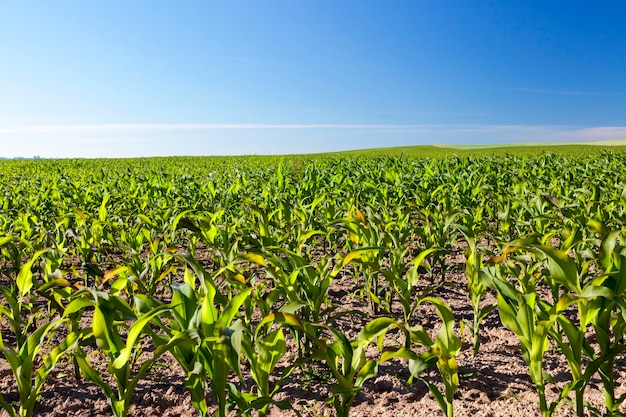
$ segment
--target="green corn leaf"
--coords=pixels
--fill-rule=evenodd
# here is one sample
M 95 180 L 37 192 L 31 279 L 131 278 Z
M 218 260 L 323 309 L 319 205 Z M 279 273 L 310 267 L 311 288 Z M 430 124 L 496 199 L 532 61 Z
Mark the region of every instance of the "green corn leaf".
M 348 264 L 354 260 L 360 260 L 367 255 L 374 253 L 377 253 L 385 249 L 382 247 L 365 247 L 352 252 L 345 256 L 342 262 L 342 267 Z
M 366 324 L 359 334 L 358 339 L 361 344 L 367 344 L 375 338 L 389 330 L 389 328 L 398 323 L 397 321 L 390 318 L 382 317 L 373 320 Z
M 63 312 L 63 316 L 64 318 L 79 311 L 83 310 L 86 308 L 96 306 L 94 301 L 84 297 L 80 297 L 73 300 L 67 305 Z
M 185 329 L 189 329 L 194 327 L 193 319 L 196 315 L 198 302 L 196 293 L 188 282 L 177 286 L 173 286 L 172 305 L 175 306 L 171 309 L 176 316 L 176 322 L 182 324 Z
M 29 261 L 24 264 L 20 269 L 20 271 L 17 277 L 16 282 L 21 297 L 24 297 L 32 288 L 34 284 L 33 279 L 32 267 L 35 262 L 45 253 L 49 252 L 49 249 L 44 249 L 36 252 Z
M 102 389 L 107 399 L 114 399 L 116 395 L 109 385 L 105 382 L 101 375 L 93 368 L 89 362 L 85 353 L 81 348 L 77 348 L 74 353 L 74 357 L 80 369 L 82 376 L 89 381 L 95 384 Z
M 405 348 L 400 348 L 396 350 L 392 350 L 384 351 L 381 355 L 380 361 L 383 362 L 396 358 L 400 358 L 410 360 L 418 360 L 419 356 L 414 352 L 409 349 Z
M 292 314 L 284 312 L 275 312 L 267 316 L 258 324 L 257 329 L 255 334 L 255 338 L 259 337 L 258 334 L 259 330 L 264 326 L 270 323 L 274 323 L 274 322 L 288 325 L 296 328 L 300 330 L 305 331 L 305 327 L 301 320 L 296 316 Z
M 153 319 L 164 311 L 171 309 L 171 305 L 162 305 L 155 308 L 148 313 L 141 316 L 129 329 L 126 343 L 124 347 L 119 350 L 119 355 L 112 364 L 113 369 L 120 370 L 127 366 L 130 358 L 130 356 L 135 349 L 140 336 L 143 332 L 144 327 Z
M 235 296 L 229 303 L 225 308 L 221 315 L 219 319 L 220 323 L 225 326 L 229 326 L 241 306 L 249 296 L 253 289 L 251 288 L 247 288 Z
M 92 325 L 92 330 L 98 347 L 106 353 L 111 353 L 116 356 L 122 348 L 123 344 L 120 338 L 115 333 L 114 335 L 112 313 L 109 311 L 103 312 L 99 305 L 97 303 L 93 314 Z
M 576 265 L 572 259 L 565 253 L 549 246 L 537 246 L 548 258 L 548 266 L 550 273 L 550 277 L 564 286 L 569 290 L 576 293 L 580 293 L 581 290 L 578 278 L 578 273 Z
M 110 198 L 110 194 L 105 194 L 103 197 L 102 202 L 99 209 L 98 214 L 100 222 L 104 223 L 105 222 L 108 215 L 108 212 L 106 207 L 107 203 Z
M 518 337 L 526 333 L 522 330 L 528 323 L 519 323 L 517 315 L 512 306 L 510 302 L 502 296 L 500 292 L 498 292 L 498 312 L 500 316 L 501 320 L 505 327 L 514 332 Z
M 454 316 L 448 306 L 440 300 L 432 297 L 427 297 L 422 300 L 428 302 L 429 302 L 435 306 L 437 314 L 443 321 L 443 325 L 437 336 L 437 344 L 444 352 L 446 356 L 453 354 L 455 355 L 461 348 L 461 342 L 454 332 Z
M 367 380 L 371 378 L 376 376 L 378 372 L 378 362 L 373 360 L 368 360 L 362 368 L 357 372 L 354 387 L 362 387 L 363 383 Z

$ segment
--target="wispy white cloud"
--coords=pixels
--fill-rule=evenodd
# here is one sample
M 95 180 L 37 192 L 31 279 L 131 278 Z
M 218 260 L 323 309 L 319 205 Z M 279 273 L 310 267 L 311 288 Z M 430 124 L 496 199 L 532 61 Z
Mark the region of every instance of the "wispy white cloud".
M 567 140 L 569 138 L 575 141 L 596 141 L 609 140 L 626 139 L 626 126 L 607 126 L 605 127 L 595 127 L 579 129 L 571 131 L 556 132 L 554 135 L 557 137 L 562 137 Z
M 524 125 L 446 124 L 285 124 L 216 124 L 206 123 L 160 124 L 98 124 L 25 126 L 0 128 L 0 134 L 9 135 L 23 134 L 28 135 L 89 134 L 107 134 L 106 138 L 94 137 L 89 139 L 83 138 L 79 139 L 67 138 L 68 141 L 93 142 L 105 142 L 126 141 L 128 138 L 116 138 L 114 134 L 127 133 L 148 133 L 174 131 L 237 130 L 334 130 L 351 130 L 375 133 L 387 133 L 444 134 L 458 137 L 461 142 L 464 138 L 479 135 L 485 135 L 489 138 L 500 138 L 505 141 L 509 138 L 526 137 L 539 140 L 603 140 L 621 138 L 626 138 L 626 126 L 587 127 L 570 125 Z M 135 140 L 146 140 L 147 137 L 137 136 Z
M 386 129 L 372 130 L 377 133 L 398 134 L 413 134 L 421 136 L 429 135 L 435 139 L 439 138 L 442 142 L 467 143 L 498 143 L 521 142 L 540 142 L 545 143 L 556 142 L 587 142 L 626 139 L 626 126 L 585 127 L 570 125 L 423 125 L 417 127 L 413 126 L 402 129 Z
M 597 141 L 626 139 L 626 126 L 616 126 L 586 127 L 566 125 L 470 125 L 461 127 L 453 127 L 448 130 L 451 133 L 458 134 L 459 138 L 478 135 L 484 135 L 492 141 L 510 142 L 513 141 L 530 141 L 546 143 L 551 142 L 592 142 Z
M 576 129 L 576 126 L 564 125 L 460 125 L 454 126 L 448 126 L 450 132 L 461 133 L 486 133 L 490 134 L 505 133 L 510 133 L 512 132 L 524 134 L 549 134 L 555 132 L 571 130 Z
M 579 96 L 604 96 L 619 95 L 624 94 L 621 92 L 605 92 L 595 91 L 573 90 L 552 90 L 529 88 L 519 88 L 515 90 L 517 91 L 531 93 L 551 95 Z
M 289 129 L 402 129 L 420 127 L 424 125 L 404 125 L 382 124 L 82 124 L 80 125 L 53 125 L 27 126 L 0 128 L 0 133 L 8 133 L 15 134 L 24 133 L 28 134 L 39 133 L 95 133 L 145 131 L 188 130 L 244 130 Z
M 285 153 L 308 153 L 387 146 L 401 146 L 433 144 L 502 144 L 520 142 L 547 143 L 615 141 L 626 138 L 626 126 L 519 125 L 457 124 L 292 124 L 92 124 L 88 125 L 52 125 L 40 126 L 0 127 L 0 156 L 6 157 L 39 155 L 43 157 L 126 157 L 166 155 L 223 155 Z

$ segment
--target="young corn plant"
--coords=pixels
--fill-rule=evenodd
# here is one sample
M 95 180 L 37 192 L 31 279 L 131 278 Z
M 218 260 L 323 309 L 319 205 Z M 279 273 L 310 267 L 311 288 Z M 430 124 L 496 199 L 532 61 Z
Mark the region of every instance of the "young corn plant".
M 341 315 L 346 314 L 342 312 L 336 313 L 336 306 L 329 305 L 328 290 L 332 281 L 339 271 L 343 264 L 338 263 L 333 266 L 333 259 L 321 259 L 315 267 L 297 253 L 288 250 L 277 248 L 268 248 L 263 251 L 263 255 L 255 254 L 243 254 L 242 259 L 253 262 L 264 271 L 273 281 L 273 288 L 266 294 L 257 294 L 256 305 L 262 314 L 269 315 L 271 311 L 270 306 L 281 311 L 296 314 L 302 321 L 316 323 L 329 324 Z M 308 356 L 314 347 L 313 341 L 305 336 L 296 328 L 294 332 L 298 346 L 298 352 L 300 357 Z M 279 298 L 283 303 L 278 303 Z
M 360 252 L 359 262 L 352 265 L 355 267 L 355 279 L 362 275 L 364 279 L 364 284 L 362 290 L 370 301 L 370 306 L 374 314 L 378 314 L 382 309 L 388 308 L 389 302 L 389 294 L 386 287 L 382 285 L 375 267 L 382 263 L 385 252 L 381 250 L 367 250 L 372 248 L 378 249 L 382 240 L 380 224 L 375 221 L 370 221 L 373 217 L 370 213 L 367 215 L 358 208 L 354 208 L 354 215 L 346 218 L 339 219 L 337 222 L 345 227 L 347 234 L 346 244 L 350 252 Z
M 235 296 L 225 305 L 221 306 L 214 304 L 216 288 L 206 285 L 206 292 L 200 301 L 199 322 L 199 332 L 202 338 L 202 348 L 205 355 L 203 365 L 209 379 L 209 384 L 218 404 L 217 417 L 225 417 L 229 404 L 227 400 L 227 390 L 232 389 L 227 379 L 232 371 L 239 379 L 243 380 L 241 369 L 241 341 L 244 329 L 240 320 L 234 321 L 235 316 L 238 312 L 239 308 L 250 294 L 252 289 L 246 289 Z
M 561 244 L 561 250 L 545 244 L 552 238 L 550 234 L 544 237 L 540 243 L 524 243 L 523 247 L 546 265 L 540 272 L 551 289 L 555 306 L 550 313 L 556 310 L 556 325 L 549 332 L 550 338 L 555 341 L 567 361 L 572 378 L 561 390 L 559 400 L 565 399 L 569 392 L 574 391 L 576 415 L 583 416 L 585 411 L 584 391 L 591 377 L 598 372 L 603 383 L 605 392 L 605 404 L 609 415 L 617 413 L 620 405 L 626 397 L 616 398 L 615 391 L 614 365 L 616 356 L 626 350 L 622 340 L 626 324 L 624 319 L 623 304 L 626 274 L 622 267 L 622 262 L 626 261 L 626 257 L 622 254 L 623 248 L 619 243 L 620 231 L 610 231 L 601 225 L 593 223 L 589 226 L 598 230 L 602 237 L 597 243 L 599 250 L 597 257 L 592 256 L 587 243 L 580 239 L 581 233 L 570 233 Z M 597 354 L 586 339 L 590 326 L 594 331 L 600 352 Z M 577 307 L 578 317 L 573 320 L 561 312 L 574 303 Z M 585 366 L 584 354 L 590 362 Z M 556 402 L 550 406 L 550 413 L 554 409 Z M 573 253 L 574 257 L 569 257 L 568 252 Z M 592 240 L 592 247 L 597 244 Z
M 586 266 L 580 270 L 567 253 L 541 243 L 519 241 L 505 250 L 504 254 L 494 259 L 497 265 L 481 270 L 481 281 L 498 292 L 498 310 L 502 323 L 517 335 L 521 343 L 523 358 L 529 366 L 530 375 L 539 395 L 542 416 L 551 416 L 570 391 L 575 390 L 577 415 L 584 415 L 583 393 L 588 380 L 599 367 L 606 366 L 601 360 L 597 360 L 585 337 L 589 323 L 594 323 L 599 311 L 598 303 L 602 304 L 613 298 L 612 292 L 598 284 L 606 280 L 601 276 L 594 279 L 582 280 Z M 548 403 L 545 392 L 546 382 L 552 379 L 543 369 L 543 359 L 549 348 L 550 339 L 554 340 L 566 358 L 573 379 L 560 389 L 560 395 L 555 401 Z M 550 286 L 553 300 L 542 299 L 537 285 L 545 282 Z M 577 305 L 579 314 L 578 326 L 564 314 L 571 305 Z M 506 262 L 506 254 L 524 249 L 526 253 L 514 257 L 516 262 Z M 591 356 L 592 364 L 583 372 L 583 353 Z M 512 274 L 517 280 L 517 286 L 506 278 Z M 603 358 L 608 362 L 616 356 L 608 353 Z M 549 240 L 549 235 L 543 239 Z
M 606 408 L 609 415 L 619 415 L 619 407 L 626 399 L 626 394 L 617 397 L 615 391 L 615 377 L 614 373 L 616 356 L 626 350 L 626 346 L 624 342 L 626 335 L 626 248 L 624 244 L 626 237 L 622 231 L 608 231 L 601 225 L 594 222 L 591 226 L 602 233 L 601 246 L 598 260 L 604 274 L 590 282 L 590 286 L 594 286 L 598 290 L 604 290 L 611 295 L 596 298 L 586 306 L 586 312 L 593 326 L 601 354 L 591 357 L 600 362 L 599 373 L 603 383 Z
M 443 249 L 433 253 L 432 260 L 432 267 L 439 265 L 440 273 L 441 283 L 445 282 L 445 275 L 449 267 L 446 263 L 445 255 L 452 247 L 458 233 L 454 225 L 457 221 L 458 216 L 458 212 L 450 207 L 449 198 L 444 198 L 445 204 L 441 204 L 435 207 L 430 207 L 424 208 L 419 211 L 421 217 L 422 225 L 415 230 L 424 243 L 426 248 L 435 247 Z M 440 187 L 431 194 L 434 196 L 441 193 L 444 188 Z M 431 272 L 431 280 L 434 284 L 434 276 Z
M 328 323 L 334 319 L 332 314 L 336 307 L 328 306 L 328 289 L 342 266 L 339 262 L 334 264 L 335 257 L 328 259 L 320 259 L 314 267 L 309 261 L 297 253 L 283 248 L 268 247 L 263 250 L 261 254 L 243 254 L 242 259 L 254 262 L 265 271 L 268 276 L 273 279 L 275 289 L 281 293 L 283 299 L 288 306 L 283 306 L 282 310 L 298 310 L 299 317 L 303 320 L 318 323 Z
M 381 347 L 384 336 L 389 330 L 399 325 L 396 320 L 389 318 L 377 318 L 368 323 L 361 331 L 357 339 L 350 341 L 346 335 L 336 328 L 319 324 L 304 322 L 292 314 L 278 312 L 266 317 L 259 325 L 263 325 L 268 322 L 272 322 L 284 324 L 297 328 L 315 341 L 316 349 L 307 360 L 316 360 L 321 361 L 329 367 L 335 379 L 336 383 L 332 388 L 333 395 L 332 402 L 338 417 L 348 417 L 350 410 L 358 392 L 363 388 L 363 384 L 369 379 L 377 375 L 379 364 L 382 360 L 368 359 L 365 354 L 366 347 L 377 338 L 379 347 Z M 330 338 L 318 337 L 320 327 L 325 329 L 331 336 Z
M 355 341 L 351 341 L 340 331 L 332 327 L 328 327 L 336 340 L 328 344 L 326 340 L 318 339 L 318 350 L 314 353 L 313 358 L 323 361 L 331 370 L 338 384 L 332 387 L 333 397 L 333 405 L 339 417 L 348 417 L 350 409 L 357 394 L 362 388 L 364 383 L 369 379 L 376 376 L 378 370 L 379 360 L 367 359 L 365 355 L 365 348 L 375 339 L 385 334 L 391 326 L 395 325 L 395 320 L 388 318 L 379 318 L 373 320 L 364 327 Z
M 166 345 L 179 334 L 186 334 L 187 340 L 183 343 L 179 343 L 171 349 L 171 353 L 186 373 L 184 385 L 190 392 L 193 405 L 201 416 L 206 416 L 208 412 L 205 390 L 208 386 L 215 397 L 218 407 L 215 416 L 224 417 L 233 405 L 240 394 L 236 387 L 228 382 L 229 374 L 234 373 L 242 382 L 241 364 L 242 350 L 245 328 L 240 320 L 235 320 L 240 308 L 251 295 L 253 288 L 245 288 L 230 299 L 221 294 L 213 278 L 222 274 L 224 269 L 209 275 L 193 258 L 178 255 L 179 260 L 192 268 L 193 274 L 189 269 L 185 273 L 185 281 L 182 285 L 174 286 L 172 318 L 169 325 L 163 325 L 166 336 L 155 336 L 157 346 Z
M 396 315 L 391 306 L 396 298 L 400 303 L 403 311 L 402 319 L 406 323 L 411 323 L 413 313 L 422 299 L 438 287 L 432 284 L 418 292 L 419 270 L 424 269 L 432 272 L 431 263 L 438 252 L 443 252 L 443 249 L 434 247 L 417 251 L 410 242 L 412 234 L 412 228 L 408 226 L 410 216 L 406 207 L 402 206 L 397 208 L 383 219 L 378 216 L 370 216 L 370 222 L 378 224 L 377 229 L 385 231 L 380 236 L 377 246 L 371 246 L 358 249 L 346 255 L 341 266 L 347 265 L 348 263 L 360 265 L 373 276 L 381 276 L 385 278 L 385 290 L 378 293 L 387 295 L 384 299 L 373 294 L 369 297 L 389 315 Z M 412 261 L 407 262 L 406 257 L 414 256 Z
M 91 327 L 83 330 L 81 335 L 85 341 L 93 340 L 98 348 L 108 359 L 107 370 L 115 382 L 115 386 L 109 385 L 94 365 L 89 361 L 88 356 L 82 346 L 78 346 L 73 353 L 84 378 L 101 388 L 108 401 L 113 413 L 117 417 L 127 417 L 130 408 L 132 396 L 138 383 L 161 355 L 175 346 L 186 341 L 186 337 L 182 333 L 155 348 L 151 356 L 140 364 L 139 360 L 142 353 L 141 343 L 148 333 L 146 327 L 161 314 L 170 309 L 171 305 L 162 305 L 150 309 L 145 313 L 136 313 L 122 298 L 89 288 L 78 291 L 63 313 L 68 316 L 86 308 L 93 308 L 93 319 Z M 144 305 L 139 301 L 135 300 L 137 305 Z M 126 333 L 126 341 L 122 338 Z
M 561 390 L 558 401 L 554 402 L 550 407 L 551 414 L 559 401 L 564 400 L 572 390 L 575 394 L 575 410 L 578 416 L 583 416 L 585 411 L 584 394 L 586 386 L 601 361 L 597 361 L 584 367 L 583 355 L 588 356 L 592 362 L 596 357 L 595 352 L 586 339 L 588 328 L 598 314 L 597 304 L 607 297 L 612 298 L 612 293 L 599 284 L 603 280 L 587 276 L 591 259 L 580 264 L 568 256 L 567 252 L 545 245 L 527 245 L 528 250 L 534 253 L 537 258 L 546 260 L 547 267 L 541 271 L 557 300 L 550 314 L 556 314 L 556 321 L 549 331 L 549 336 L 557 345 L 560 351 L 565 357 L 571 373 L 571 379 Z M 562 312 L 575 303 L 579 316 L 573 320 Z M 569 248 L 569 244 L 564 247 Z
M 466 235 L 465 239 L 467 244 L 465 252 L 465 272 L 468 284 L 468 291 L 473 310 L 473 319 L 470 326 L 472 338 L 473 356 L 476 357 L 480 347 L 480 326 L 486 317 L 496 307 L 493 303 L 481 307 L 481 302 L 485 294 L 489 288 L 481 282 L 479 278 L 479 271 L 484 267 L 483 263 L 482 254 L 476 244 L 476 240 Z
M 66 319 L 51 315 L 46 311 L 35 305 L 36 292 L 34 287 L 38 286 L 31 269 L 33 265 L 47 250 L 42 250 L 35 253 L 33 257 L 23 265 L 12 288 L 0 286 L 0 291 L 4 299 L 0 306 L 0 317 L 8 322 L 13 338 L 7 338 L 4 331 L 0 335 L 0 353 L 8 362 L 13 374 L 19 398 L 19 405 L 10 404 L 0 393 L 0 407 L 6 410 L 11 417 L 31 417 L 41 390 L 48 376 L 60 359 L 77 346 L 80 338 L 79 334 L 71 332 L 64 337 L 58 336 L 58 330 L 66 323 Z M 46 354 L 42 350 L 54 337 L 59 337 L 58 345 Z
M 530 377 L 536 388 L 539 396 L 541 413 L 543 417 L 550 416 L 557 404 L 548 404 L 545 392 L 545 380 L 546 374 L 543 369 L 543 359 L 549 347 L 548 336 L 556 321 L 560 311 L 555 310 L 556 306 L 551 306 L 538 297 L 537 286 L 541 280 L 541 275 L 537 273 L 541 266 L 541 262 L 534 262 L 530 257 L 526 259 L 517 259 L 521 261 L 518 265 L 511 263 L 500 264 L 495 267 L 488 268 L 481 270 L 481 277 L 485 285 L 496 290 L 498 294 L 498 310 L 502 323 L 518 337 L 521 343 L 522 355 L 529 367 Z M 509 273 L 513 275 L 518 281 L 518 286 L 508 280 Z
M 400 326 L 410 342 L 410 348 L 404 347 L 394 350 L 387 350 L 381 357 L 381 362 L 387 361 L 394 358 L 401 358 L 409 360 L 409 370 L 411 374 L 410 385 L 415 377 L 425 383 L 437 402 L 445 417 L 453 417 L 454 413 L 453 401 L 454 395 L 459 385 L 458 367 L 456 358 L 461 349 L 461 341 L 454 331 L 454 317 L 449 307 L 440 300 L 432 297 L 421 298 L 420 304 L 427 302 L 435 307 L 437 316 L 442 320 L 442 326 L 434 340 L 422 326 Z M 438 367 L 444 386 L 444 393 L 441 392 L 437 385 L 427 380 L 421 374 L 434 364 Z M 414 345 L 419 348 L 426 349 L 419 352 L 415 352 Z
M 251 410 L 257 410 L 258 417 L 264 417 L 272 404 L 284 410 L 292 408 L 288 400 L 276 401 L 274 397 L 288 376 L 295 370 L 297 363 L 294 363 L 283 371 L 281 377 L 272 382 L 271 377 L 279 361 L 285 356 L 287 349 L 285 336 L 281 327 L 271 330 L 273 320 L 262 320 L 262 325 L 257 326 L 254 334 L 245 333 L 242 342 L 242 350 L 250 367 L 250 371 L 256 386 L 255 392 L 233 392 L 233 396 L 237 401 L 240 412 L 247 415 Z
M 171 317 L 168 325 L 162 323 L 160 327 L 166 334 L 152 334 L 156 346 L 165 345 L 178 334 L 186 333 L 189 340 L 172 347 L 170 352 L 185 373 L 183 384 L 190 394 L 192 404 L 200 416 L 206 416 L 208 412 L 206 397 L 207 377 L 204 364 L 207 360 L 205 351 L 202 345 L 202 339 L 199 333 L 199 308 L 198 295 L 193 285 L 193 279 L 190 275 L 189 271 L 185 271 L 185 283 L 173 286 Z
M 421 251 L 414 259 L 407 264 L 404 259 L 408 249 L 390 249 L 389 263 L 377 262 L 380 256 L 371 256 L 372 253 L 384 252 L 388 250 L 383 247 L 367 247 L 347 254 L 342 263 L 342 267 L 348 264 L 359 264 L 371 269 L 374 273 L 384 276 L 390 289 L 389 298 L 384 302 L 378 298 L 374 298 L 389 315 L 395 314 L 391 308 L 393 300 L 396 296 L 402 307 L 403 314 L 401 320 L 409 325 L 412 321 L 412 317 L 424 298 L 428 295 L 439 286 L 429 286 L 423 289 L 418 294 L 419 269 L 425 266 L 430 270 L 430 266 L 426 262 L 426 258 L 440 249 L 432 248 Z M 411 340 L 406 338 L 408 349 Z

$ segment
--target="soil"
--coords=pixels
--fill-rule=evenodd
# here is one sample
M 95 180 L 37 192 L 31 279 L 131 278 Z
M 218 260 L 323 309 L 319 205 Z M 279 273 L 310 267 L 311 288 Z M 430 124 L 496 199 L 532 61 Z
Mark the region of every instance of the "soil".
M 492 311 L 482 325 L 480 352 L 473 358 L 469 334 L 463 335 L 464 345 L 457 359 L 460 369 L 460 385 L 454 399 L 455 415 L 459 417 L 506 416 L 539 416 L 538 398 L 528 372 L 528 367 L 522 359 L 519 341 L 514 334 L 503 327 L 496 311 Z M 350 414 L 353 417 L 378 416 L 389 417 L 442 415 L 438 405 L 424 383 L 416 379 L 410 387 L 407 382 L 410 376 L 405 361 L 395 360 L 381 364 L 377 376 L 367 381 L 357 396 Z M 106 399 L 98 387 L 87 382 L 74 380 L 72 367 L 67 362 L 58 364 L 47 380 L 41 394 L 41 399 L 35 410 L 35 415 L 47 417 L 74 416 L 112 416 Z M 133 402 L 132 415 L 150 417 L 196 416 L 189 397 L 182 384 L 183 373 L 171 356 L 166 353 L 138 385 Z M 333 407 L 326 402 L 331 396 L 332 377 L 323 366 L 314 364 L 295 370 L 277 394 L 276 399 L 286 399 L 300 415 L 311 417 L 335 415 Z M 355 338 L 364 322 L 373 318 L 367 302 L 358 295 L 356 282 L 350 275 L 336 278 L 329 291 L 333 303 L 347 309 L 358 309 L 366 313 L 363 323 L 347 319 L 338 321 L 337 326 L 351 338 Z M 458 254 L 447 259 L 452 266 L 445 278 L 452 284 L 440 288 L 434 295 L 449 304 L 458 320 L 471 320 L 472 309 L 465 290 L 466 283 L 462 256 Z M 545 358 L 545 367 L 560 387 L 570 378 L 564 358 L 550 352 Z M 0 361 L 0 391 L 8 401 L 17 401 L 17 393 L 11 371 L 5 361 Z M 586 389 L 586 401 L 600 410 L 605 409 L 601 381 L 597 377 Z M 617 396 L 626 392 L 626 359 L 619 356 L 615 371 Z M 417 318 L 424 327 L 436 330 L 440 319 L 431 311 L 423 309 Z M 556 416 L 575 416 L 570 404 L 564 402 L 557 410 Z M 286 416 L 297 415 L 294 411 L 275 408 L 270 409 L 270 416 Z M 433 370 L 424 374 L 426 379 L 437 384 L 439 379 L 437 371 Z M 292 360 L 296 354 L 290 351 L 282 361 Z M 557 397 L 556 390 L 548 388 L 551 400 Z M 489 293 L 484 302 L 495 303 L 494 297 Z M 377 350 L 372 346 L 372 355 Z M 8 415 L 3 411 L 0 416 Z

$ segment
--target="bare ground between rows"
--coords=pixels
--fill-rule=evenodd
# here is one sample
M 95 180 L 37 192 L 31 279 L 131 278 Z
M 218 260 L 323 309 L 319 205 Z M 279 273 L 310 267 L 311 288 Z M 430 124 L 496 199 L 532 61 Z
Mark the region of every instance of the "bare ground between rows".
M 482 342 L 478 356 L 473 358 L 468 334 L 464 338 L 464 347 L 458 358 L 460 370 L 460 386 L 455 397 L 455 415 L 459 417 L 506 416 L 539 416 L 538 399 L 528 373 L 528 367 L 522 359 L 518 339 L 501 325 L 497 312 L 492 311 L 481 328 Z M 382 364 L 376 377 L 366 382 L 364 388 L 358 395 L 351 412 L 352 417 L 369 416 L 395 417 L 408 416 L 432 416 L 441 414 L 436 401 L 422 382 L 416 380 L 411 387 L 406 383 L 410 375 L 405 362 L 397 360 Z M 196 416 L 182 383 L 183 373 L 172 357 L 166 354 L 138 385 L 133 400 L 132 415 L 149 417 Z M 105 397 L 95 385 L 74 379 L 72 367 L 66 362 L 58 365 L 45 384 L 35 415 L 46 417 L 71 416 L 110 416 L 111 412 Z M 293 372 L 281 389 L 276 398 L 287 399 L 295 410 L 305 417 L 334 416 L 333 406 L 327 404 L 331 391 L 332 378 L 323 367 L 314 364 Z M 348 310 L 355 309 L 365 313 L 366 318 L 337 320 L 336 326 L 354 339 L 364 324 L 373 317 L 366 301 L 358 295 L 359 284 L 351 276 L 345 275 L 334 280 L 329 292 L 332 303 Z M 471 318 L 471 306 L 464 289 L 466 284 L 461 257 L 458 252 L 448 257 L 452 267 L 445 276 L 450 285 L 439 288 L 433 295 L 448 303 L 458 320 Z M 561 386 L 570 378 L 565 359 L 549 352 L 544 366 Z M 4 360 L 0 362 L 0 391 L 8 401 L 17 401 L 17 393 L 11 372 Z M 604 401 L 601 382 L 595 378 L 587 388 L 585 400 L 602 410 Z M 617 362 L 615 372 L 617 395 L 626 392 L 626 358 L 620 357 Z M 427 328 L 436 329 L 439 321 L 432 309 L 424 308 L 415 318 Z M 556 416 L 574 416 L 571 405 L 565 403 L 557 411 Z M 296 415 L 293 411 L 271 408 L 270 416 Z M 432 382 L 438 383 L 438 373 L 434 369 L 425 375 Z M 293 360 L 296 352 L 289 352 L 283 362 Z M 558 395 L 555 389 L 547 389 L 553 400 Z M 488 294 L 486 302 L 495 302 L 494 297 Z M 214 408 L 210 392 L 209 399 Z

